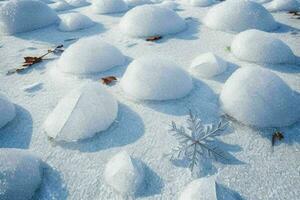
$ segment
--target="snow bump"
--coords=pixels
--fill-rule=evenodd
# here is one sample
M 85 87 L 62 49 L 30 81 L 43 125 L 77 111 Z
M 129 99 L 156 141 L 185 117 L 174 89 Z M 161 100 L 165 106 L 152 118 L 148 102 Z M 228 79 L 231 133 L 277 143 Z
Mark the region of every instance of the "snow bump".
M 94 13 L 101 14 L 119 13 L 128 10 L 128 7 L 126 3 L 122 0 L 93 0 L 92 5 L 92 9 Z
M 61 20 L 59 26 L 59 30 L 64 31 L 75 31 L 85 29 L 90 27 L 94 25 L 95 23 L 88 17 L 79 13 L 70 13 L 61 16 Z
M 144 100 L 160 100 L 177 99 L 186 96 L 191 90 L 193 86 L 192 79 L 188 73 L 184 70 L 171 61 L 159 57 L 151 56 L 146 56 L 135 60 L 129 65 L 121 81 L 121 85 L 126 94 L 134 98 Z
M 6 124 L 14 119 L 16 115 L 16 112 L 14 104 L 12 103 L 11 102 L 6 96 L 1 93 L 0 94 L 0 128 L 4 127 Z

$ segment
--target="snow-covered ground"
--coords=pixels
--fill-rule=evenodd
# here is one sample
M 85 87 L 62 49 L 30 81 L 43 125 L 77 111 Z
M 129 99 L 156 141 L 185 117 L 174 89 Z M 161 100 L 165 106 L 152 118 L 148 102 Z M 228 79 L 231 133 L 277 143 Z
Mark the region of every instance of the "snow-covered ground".
M 247 27 L 253 29 L 253 24 L 242 23 L 240 28 L 227 27 L 216 30 L 207 27 L 203 20 L 211 6 L 207 7 L 196 7 L 183 1 L 176 1 L 180 5 L 174 10 L 179 16 L 159 10 L 158 17 L 172 17 L 181 23 L 181 18 L 186 24 L 186 29 L 182 23 L 179 28 L 172 26 L 155 27 L 146 25 L 139 30 L 127 30 L 135 19 L 129 16 L 120 27 L 119 23 L 126 12 L 111 14 L 98 14 L 92 10 L 93 5 L 74 0 L 66 2 L 72 3 L 71 9 L 57 12 L 60 17 L 75 12 L 82 14 L 91 19 L 95 24 L 84 29 L 66 32 L 59 30 L 58 24 L 44 26 L 52 23 L 56 16 L 50 12 L 51 23 L 43 23 L 38 20 L 36 27 L 45 27 L 33 31 L 11 35 L 0 35 L 0 90 L 16 107 L 15 118 L 0 130 L 0 148 L 13 148 L 28 149 L 41 159 L 45 164 L 41 185 L 32 199 L 55 199 L 59 200 L 70 199 L 74 200 L 85 199 L 89 200 L 124 199 L 125 197 L 115 191 L 111 185 L 121 184 L 122 189 L 126 188 L 123 181 L 112 183 L 108 184 L 104 174 L 108 162 L 118 153 L 126 151 L 131 158 L 140 161 L 143 167 L 143 186 L 134 197 L 138 199 L 178 199 L 182 191 L 200 187 L 196 185 L 184 190 L 194 179 L 185 163 L 171 161 L 167 155 L 178 143 L 175 137 L 168 132 L 172 121 L 184 125 L 190 109 L 199 115 L 204 123 L 217 122 L 222 112 L 219 99 L 223 86 L 232 73 L 241 67 L 260 67 L 270 70 L 280 77 L 295 93 L 299 98 L 300 86 L 300 19 L 286 12 L 272 12 L 271 14 L 279 24 L 279 28 L 273 30 L 275 26 L 269 15 L 262 14 L 271 31 L 270 36 L 281 40 L 289 46 L 295 59 L 288 64 L 280 64 L 252 63 L 240 60 L 229 48 L 236 35 Z M 92 80 L 98 81 L 103 77 L 113 75 L 121 79 L 131 61 L 143 56 L 158 57 L 153 63 L 160 63 L 159 59 L 164 58 L 189 71 L 194 59 L 207 52 L 211 52 L 228 62 L 226 71 L 208 79 L 193 75 L 193 88 L 184 98 L 161 101 L 144 101 L 134 98 L 122 89 L 120 81 L 106 88 L 118 102 L 118 108 L 113 108 L 108 116 L 114 115 L 117 109 L 117 118 L 109 128 L 88 139 L 75 142 L 66 142 L 49 138 L 44 129 L 44 124 L 48 116 L 60 101 L 71 91 L 80 87 L 84 82 Z M 297 200 L 300 196 L 300 122 L 279 129 L 284 133 L 284 139 L 272 147 L 271 140 L 274 128 L 252 128 L 233 120 L 232 127 L 226 130 L 224 135 L 219 137 L 218 146 L 230 153 L 239 161 L 231 164 L 213 162 L 214 166 L 207 172 L 215 177 L 217 183 L 223 186 L 222 191 L 237 193 L 242 199 L 257 200 Z M 50 58 L 24 72 L 6 75 L 7 71 L 21 65 L 25 56 L 38 56 L 44 54 L 49 49 L 61 44 L 67 47 L 81 38 L 91 36 L 114 46 L 104 47 L 112 51 L 120 50 L 126 58 L 126 62 L 118 62 L 119 53 L 115 59 L 103 54 L 106 66 L 89 66 L 92 71 L 97 69 L 100 73 L 90 73 L 83 76 L 76 73 L 67 73 L 59 69 L 59 56 L 48 56 Z M 126 81 L 127 89 L 138 89 L 137 97 L 147 88 L 169 85 L 168 81 L 176 83 L 177 79 L 166 80 L 147 76 L 147 69 L 135 69 Z M 89 65 L 101 63 L 102 52 L 93 60 L 91 55 L 97 56 L 97 43 L 89 41 L 90 49 L 82 43 L 72 56 L 81 63 L 76 67 L 76 61 L 71 59 L 61 63 L 72 72 L 72 67 L 65 64 L 72 63 L 79 71 L 85 61 Z M 163 35 L 162 39 L 155 42 L 149 42 L 142 38 L 130 36 L 126 32 L 134 31 L 134 35 L 147 35 L 157 27 L 163 34 L 179 32 L 171 35 Z M 13 108 L 4 109 L 5 104 L 11 106 L 6 99 L 0 101 L 0 122 L 7 121 L 14 115 Z M 124 174 L 121 168 L 120 176 L 129 177 L 134 182 L 136 176 L 140 185 L 141 175 Z M 290 100 L 290 88 L 287 98 L 277 102 L 294 102 L 296 105 L 287 108 L 299 107 L 299 100 Z M 142 85 L 144 80 L 133 80 L 139 78 L 136 71 L 153 82 L 148 85 Z M 121 167 L 135 171 L 127 155 L 127 163 L 119 163 Z M 4 171 L 5 159 L 0 159 L 0 173 Z M 7 32 L 19 32 L 23 27 L 12 27 Z M 88 98 L 85 96 L 82 105 L 78 111 L 88 105 Z M 160 95 L 161 91 L 152 89 L 150 95 Z M 65 101 L 61 109 L 71 111 Z M 99 120 L 106 120 L 107 116 L 98 114 Z M 247 90 L 251 88 L 250 83 L 256 88 L 261 88 L 248 81 Z M 85 95 L 98 96 L 89 90 Z M 260 20 L 258 28 L 265 27 Z M 271 94 L 266 94 L 265 98 L 269 100 Z M 151 59 L 144 59 L 143 62 L 151 62 Z M 59 111 L 55 120 L 59 122 Z M 169 93 L 181 92 L 175 89 Z M 292 111 L 293 120 L 297 117 Z M 79 4 L 86 6 L 75 8 Z M 282 55 L 288 53 L 277 51 Z M 110 69 L 103 72 L 101 68 Z M 160 73 L 169 71 L 162 69 Z M 90 62 L 85 57 L 91 57 Z M 213 62 L 211 57 L 207 62 Z M 148 68 L 152 63 L 146 63 Z M 148 19 L 146 15 L 141 19 Z M 250 47 L 256 49 L 255 44 Z M 39 11 L 36 16 L 42 15 Z M 6 113 L 11 115 L 5 118 Z M 273 118 L 279 120 L 280 116 Z M 249 18 L 245 16 L 241 20 Z

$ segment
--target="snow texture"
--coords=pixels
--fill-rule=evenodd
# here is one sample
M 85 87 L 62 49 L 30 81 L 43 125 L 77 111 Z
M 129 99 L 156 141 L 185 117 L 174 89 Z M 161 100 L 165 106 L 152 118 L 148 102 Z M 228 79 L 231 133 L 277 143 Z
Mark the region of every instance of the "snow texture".
M 133 7 L 142 5 L 147 4 L 152 4 L 152 1 L 150 0 L 127 0 L 124 2 L 126 2 L 128 6 Z
M 268 10 L 272 12 L 281 11 L 300 11 L 300 3 L 296 0 L 273 0 L 273 1 L 266 4 L 265 5 L 265 6 Z
M 257 127 L 281 127 L 290 125 L 299 120 L 300 104 L 300 99 L 299 94 L 295 92 L 277 75 L 269 70 L 258 67 L 246 67 L 237 70 L 226 82 L 220 96 L 220 101 L 224 111 L 228 114 L 244 124 L 251 125 Z
M 254 30 L 249 30 L 239 33 L 234 39 L 231 45 L 231 50 L 233 54 L 238 58 L 242 60 L 259 63 L 280 64 L 296 64 L 297 58 L 293 53 L 289 46 L 279 39 L 276 38 L 269 33 L 252 29 Z
M 125 151 L 123 151 L 117 154 L 109 160 L 105 168 L 104 175 L 106 183 L 123 195 L 127 195 L 134 196 L 137 192 L 143 183 L 144 181 L 144 170 L 142 165 L 140 161 L 134 159 Z
M 0 128 L 4 127 L 6 124 L 14 119 L 16 115 L 16 112 L 14 104 L 12 103 L 11 102 L 4 94 L 0 93 Z
M 263 6 L 257 3 L 250 1 L 242 0 L 236 1 L 238 0 L 227 0 L 211 8 L 204 19 L 204 24 L 210 28 L 224 31 L 235 32 L 240 32 L 249 29 L 257 29 L 267 31 L 271 31 L 275 30 L 278 26 L 273 17 Z
M 102 41 L 100 37 L 95 37 L 83 38 L 78 41 L 70 46 L 61 56 L 57 63 L 59 70 L 63 72 L 72 74 L 79 75 L 89 74 L 102 72 L 117 66 L 123 65 L 125 62 L 125 58 L 121 52 L 115 47 L 107 43 Z
M 28 151 L 19 149 L 7 148 L 1 148 L 0 151 L 0 200 L 27 200 L 32 198 L 35 192 L 39 187 L 41 183 L 42 177 L 42 168 L 40 164 L 40 159 L 35 156 Z
M 66 0 L 68 4 L 69 4 L 74 7 L 81 7 L 89 5 L 89 3 L 85 0 Z
M 218 56 L 210 52 L 208 53 L 202 54 L 195 58 L 192 63 L 190 67 L 190 72 L 195 76 L 201 78 L 199 77 L 207 78 L 211 78 L 224 72 L 227 68 L 227 62 Z
M 64 31 L 75 31 L 85 29 L 90 27 L 94 25 L 95 23 L 88 17 L 82 14 L 78 13 L 69 13 L 61 16 L 61 20 L 59 26 L 59 30 Z
M 251 0 L 251 1 L 262 4 L 267 3 L 273 0 Z
M 149 36 L 173 34 L 183 31 L 186 27 L 184 20 L 175 12 L 169 9 L 158 6 L 148 5 L 144 5 L 142 6 L 138 6 L 132 9 L 126 13 L 123 17 L 120 22 L 120 28 L 122 32 L 134 37 L 145 37 Z
M 179 200 L 219 200 L 217 199 L 216 188 L 216 184 L 214 178 L 215 177 L 202 177 L 204 178 L 197 179 L 188 184 L 182 192 L 179 198 Z
M 156 5 L 160 5 L 158 6 L 166 8 L 173 10 L 176 10 L 178 8 L 179 4 L 171 0 L 166 0 L 168 1 L 164 1 L 159 4 Z
M 126 3 L 122 0 L 93 0 L 92 7 L 93 12 L 99 14 L 105 14 L 118 13 L 123 12 L 129 9 Z
M 106 130 L 113 123 L 117 116 L 118 110 L 118 104 L 114 96 L 107 91 L 106 88 L 99 83 L 95 82 L 89 82 L 73 90 L 64 97 L 50 114 L 44 124 L 44 129 L 48 135 L 48 136 L 57 140 L 61 140 L 69 142 L 92 137 L 98 132 Z
M 54 3 L 49 5 L 53 10 L 58 11 L 63 11 L 68 10 L 72 8 L 72 6 L 68 4 L 65 0 L 60 0 Z
M 174 63 L 166 59 L 154 56 L 146 56 L 137 59 L 132 62 L 128 67 L 121 81 L 121 85 L 124 91 L 130 96 L 137 99 L 146 100 L 160 100 L 177 99 L 186 96 L 191 90 L 193 86 L 192 79 L 188 73 Z
M 44 3 L 40 1 L 30 0 L 12 0 L 3 4 L 0 8 L 0 34 L 7 35 L 12 35 L 18 33 L 26 32 L 45 27 L 56 23 L 59 19 L 56 14 L 54 10 L 53 10 Z
M 216 1 L 214 0 L 183 0 L 189 5 L 194 6 L 205 7 L 210 6 L 216 3 Z

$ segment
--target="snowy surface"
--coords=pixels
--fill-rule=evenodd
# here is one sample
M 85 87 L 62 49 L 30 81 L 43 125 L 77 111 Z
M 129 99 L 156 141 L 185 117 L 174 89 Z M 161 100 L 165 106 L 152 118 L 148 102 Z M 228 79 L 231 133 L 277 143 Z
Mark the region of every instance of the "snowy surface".
M 189 74 L 182 69 L 170 60 L 164 59 L 157 56 L 146 56 L 135 60 L 129 65 L 121 81 L 121 85 L 125 93 L 129 96 L 137 99 L 148 100 L 165 100 L 181 98 L 188 94 L 191 90 L 193 86 L 192 79 Z
M 15 107 L 14 105 L 4 94 L 0 93 L 0 114 L 1 112 L 0 121 L 0 128 L 1 128 L 7 124 L 9 122 L 13 120 L 16 114 Z
M 220 95 L 220 101 L 225 112 L 243 123 L 259 127 L 279 127 L 291 125 L 299 120 L 300 104 L 300 95 L 291 90 L 287 84 L 282 79 L 272 72 L 266 69 L 255 67 L 249 67 L 247 68 L 238 69 L 226 82 Z
M 61 20 L 59 26 L 59 30 L 64 31 L 77 31 L 83 29 L 88 28 L 94 25 L 94 22 L 88 17 L 79 13 L 70 13 L 61 16 Z
M 294 54 L 289 46 L 279 39 L 268 33 L 261 31 L 256 30 L 252 29 L 254 30 L 249 30 L 242 32 L 235 37 L 231 45 L 231 50 L 233 54 L 238 58 L 245 61 L 261 63 L 280 64 L 296 64 L 299 60 Z
M 5 3 L 0 7 L 0 34 L 5 34 L 9 35 L 24 32 L 31 31 L 39 28 L 48 26 L 53 24 L 57 22 L 58 18 L 55 12 L 50 8 L 46 4 L 39 1 L 31 0 L 13 0 Z
M 93 0 L 93 8 L 92 6 L 93 12 L 100 14 L 104 14 L 117 13 L 126 11 L 128 8 L 126 3 L 122 0 Z
M 58 11 L 64 11 L 72 8 L 73 7 L 64 0 L 60 0 L 56 2 L 49 5 L 53 10 Z
M 10 148 L 0 148 L 0 175 L 1 179 L 0 184 L 0 199 L 7 200 L 26 200 L 31 199 L 36 191 L 39 187 L 41 183 L 42 179 L 42 173 L 41 161 L 34 155 L 27 150 L 23 150 Z
M 198 56 L 193 60 L 189 70 L 190 70 L 191 74 L 201 79 L 201 77 L 205 78 L 209 78 L 213 77 L 222 73 L 227 69 L 227 62 L 218 56 L 210 52 L 207 52 L 209 53 L 202 54 Z
M 125 61 L 125 58 L 121 52 L 115 47 L 103 41 L 102 41 L 100 37 L 91 37 L 87 38 L 84 38 L 78 41 L 68 48 L 61 56 L 57 63 L 57 67 L 61 72 L 68 73 L 78 75 L 86 74 L 97 73 L 110 69 L 117 66 L 123 65 Z
M 122 32 L 131 36 L 136 37 L 145 37 L 149 36 L 173 34 L 183 31 L 187 27 L 184 21 L 176 12 L 164 7 L 158 6 L 146 5 L 138 6 L 132 9 L 122 17 L 120 24 L 120 28 Z
M 265 5 L 265 6 L 268 10 L 272 12 L 281 11 L 299 11 L 300 9 L 300 3 L 296 0 L 273 0 L 273 1 L 266 4 Z
M 152 4 L 152 1 L 150 0 L 125 0 L 125 2 L 126 2 L 128 6 L 133 7 L 146 4 Z
M 105 168 L 104 175 L 106 182 L 109 185 L 122 195 L 125 196 L 134 196 L 141 187 L 144 181 L 144 170 L 142 164 L 138 161 L 130 157 L 130 155 L 125 151 L 124 151 L 117 154 L 110 159 L 107 164 Z
M 257 29 L 267 31 L 272 31 L 276 29 L 278 25 L 274 20 L 271 14 L 261 5 L 257 3 L 251 1 L 243 0 L 227 0 L 211 8 L 208 13 L 204 20 L 205 25 L 213 29 L 225 31 L 240 32 L 249 29 Z
M 36 199 L 47 200 L 78 200 L 83 199 L 100 200 L 115 199 L 115 192 L 110 190 L 104 179 L 104 171 L 107 161 L 121 151 L 125 150 L 134 158 L 140 159 L 145 165 L 146 189 L 135 199 L 142 200 L 177 199 L 186 186 L 193 180 L 185 163 L 173 163 L 165 154 L 170 153 L 171 149 L 177 146 L 177 140 L 168 132 L 171 121 L 184 125 L 189 108 L 198 113 L 204 123 L 218 122 L 220 110 L 219 95 L 226 80 L 237 68 L 253 67 L 258 65 L 239 60 L 226 49 L 230 45 L 236 34 L 211 29 L 203 24 L 203 18 L 211 7 L 194 7 L 176 2 L 180 4 L 177 13 L 187 24 L 186 30 L 178 34 L 165 36 L 156 42 L 147 42 L 143 39 L 126 37 L 119 29 L 119 23 L 124 13 L 109 15 L 93 14 L 89 5 L 59 13 L 61 15 L 72 11 L 81 13 L 91 18 L 97 24 L 91 28 L 73 32 L 61 32 L 54 26 L 12 36 L 0 37 L 0 89 L 16 106 L 16 118 L 0 130 L 0 147 L 28 149 L 37 154 L 48 163 L 51 169 L 46 171 L 41 187 L 36 195 Z M 57 104 L 67 93 L 81 85 L 84 80 L 76 77 L 64 77 L 52 76 L 51 72 L 59 58 L 50 56 L 43 62 L 22 73 L 6 76 L 4 72 L 22 64 L 24 56 L 40 56 L 49 49 L 63 43 L 66 49 L 79 38 L 95 36 L 121 50 L 128 58 L 128 62 L 143 56 L 151 54 L 167 57 L 187 71 L 193 59 L 206 52 L 212 52 L 229 62 L 228 69 L 222 74 L 212 79 L 193 79 L 194 88 L 186 97 L 176 100 L 148 102 L 137 102 L 127 98 L 118 82 L 106 89 L 119 101 L 119 110 L 116 120 L 109 129 L 89 139 L 69 144 L 50 142 L 43 130 L 42 125 Z M 211 173 L 216 175 L 216 181 L 237 192 L 246 200 L 297 200 L 300 195 L 299 162 L 300 152 L 300 123 L 280 129 L 286 137 L 272 148 L 270 140 L 274 129 L 254 129 L 233 121 L 232 130 L 219 137 L 219 147 L 228 151 L 244 164 L 228 164 L 217 163 L 216 168 Z M 272 13 L 277 22 L 281 23 L 280 28 L 269 34 L 283 41 L 291 48 L 295 55 L 300 56 L 300 26 L 299 19 L 285 12 Z M 300 67 L 293 65 L 278 65 L 262 64 L 267 68 L 284 80 L 293 90 L 300 93 Z M 115 75 L 120 81 L 128 66 L 126 64 L 89 77 L 97 81 L 106 76 Z M 40 85 L 25 91 L 23 87 L 35 85 Z
M 214 0 L 183 0 L 189 5 L 203 7 L 209 6 L 217 2 Z
M 178 8 L 179 4 L 174 1 L 170 0 L 166 0 L 164 1 L 159 4 L 156 4 L 162 7 L 167 8 L 172 10 L 176 10 Z
M 48 116 L 44 124 L 44 129 L 48 136 L 57 140 L 61 140 L 69 142 L 75 141 L 92 137 L 98 132 L 106 130 L 113 123 L 117 116 L 118 110 L 118 105 L 117 100 L 99 83 L 89 82 L 73 90 L 65 96 Z

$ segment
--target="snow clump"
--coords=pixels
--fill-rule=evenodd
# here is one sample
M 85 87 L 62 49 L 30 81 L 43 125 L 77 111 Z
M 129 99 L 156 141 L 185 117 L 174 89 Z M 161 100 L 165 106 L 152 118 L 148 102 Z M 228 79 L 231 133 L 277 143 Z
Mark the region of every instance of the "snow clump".
M 46 120 L 44 124 L 44 129 L 48 136 L 57 140 L 71 142 L 92 137 L 98 132 L 106 130 L 113 123 L 117 116 L 118 110 L 118 103 L 114 96 L 107 91 L 106 88 L 99 83 L 95 82 L 88 82 L 68 93 L 58 104 Z
M 59 30 L 64 31 L 75 31 L 85 29 L 90 27 L 94 25 L 95 23 L 88 17 L 79 13 L 70 13 L 61 16 L 61 20 L 59 26 Z
M 208 53 L 202 54 L 194 59 L 190 67 L 190 72 L 197 77 L 210 78 L 220 74 L 224 72 L 227 68 L 227 62 L 218 56 L 210 52 Z
M 184 70 L 171 61 L 157 57 L 153 56 L 146 56 L 135 60 L 129 65 L 121 81 L 121 85 L 124 91 L 130 96 L 137 99 L 146 100 L 162 100 L 175 99 L 183 97 L 187 95 L 191 90 L 193 86 L 192 79 L 188 73 Z
M 189 5 L 193 6 L 206 7 L 216 3 L 216 1 L 214 0 L 185 0 L 185 2 Z
M 49 5 L 53 10 L 58 11 L 64 11 L 72 8 L 73 7 L 64 0 L 60 0 L 54 3 Z
M 273 0 L 273 1 L 266 4 L 265 5 L 265 6 L 268 10 L 272 12 L 281 11 L 300 11 L 300 3 L 296 0 Z
M 18 33 L 26 32 L 31 31 L 51 25 L 57 23 L 59 18 L 58 17 L 54 10 L 53 10 L 46 4 L 40 1 L 30 0 L 12 0 L 8 1 L 0 6 L 0 34 L 7 35 L 12 35 Z
M 122 0 L 93 0 L 92 5 L 92 9 L 94 13 L 101 14 L 119 13 L 128 10 L 128 7 L 126 3 Z
M 217 200 L 216 185 L 216 184 L 213 178 L 211 177 L 203 177 L 199 179 L 197 179 L 188 184 L 182 192 L 179 198 L 179 200 Z
M 89 3 L 85 0 L 66 0 L 68 4 L 74 7 L 81 7 L 89 5 L 91 3 Z
M 204 19 L 204 24 L 210 28 L 225 31 L 236 32 L 240 32 L 249 29 L 257 29 L 267 31 L 271 31 L 275 30 L 278 26 L 273 17 L 263 6 L 257 3 L 251 1 L 241 0 L 227 0 L 211 8 L 208 12 Z
M 14 104 L 10 102 L 10 101 L 6 96 L 1 93 L 0 94 L 0 128 L 4 127 L 6 124 L 14 119 L 16 115 L 16 112 Z
M 143 184 L 144 178 L 144 170 L 142 165 L 140 161 L 134 159 L 125 151 L 124 151 L 117 154 L 109 160 L 107 164 L 104 172 L 104 176 L 106 183 L 116 190 L 118 192 L 124 195 L 131 195 L 133 196 L 141 186 Z
M 295 92 L 277 75 L 269 70 L 258 67 L 243 67 L 245 68 L 238 69 L 225 83 L 220 96 L 220 101 L 223 109 L 226 113 L 244 124 L 259 127 L 278 127 L 287 126 L 292 124 L 299 120 L 300 106 L 300 96 Z
M 63 72 L 78 75 L 86 75 L 94 73 L 99 73 L 117 66 L 123 65 L 125 62 L 125 56 L 115 47 L 107 43 L 102 41 L 99 37 L 90 37 L 81 39 L 67 48 L 67 50 L 63 53 L 58 61 L 57 65 L 59 70 Z
M 179 4 L 171 0 L 167 0 L 165 1 L 164 1 L 159 4 L 157 4 L 158 6 L 166 8 L 173 10 L 176 10 L 178 8 Z
M 280 64 L 293 64 L 297 62 L 297 57 L 293 53 L 289 46 L 282 41 L 265 32 L 252 29 L 254 30 L 249 30 L 239 33 L 234 39 L 231 45 L 231 50 L 233 54 L 238 58 L 242 60 L 259 63 Z
M 139 6 L 132 9 L 124 15 L 120 22 L 120 27 L 121 31 L 131 36 L 136 37 L 145 37 L 158 35 L 163 36 L 161 35 L 174 34 L 183 31 L 186 27 L 186 23 L 175 11 L 165 8 L 159 6 L 149 5 L 142 5 L 144 6 Z
M 150 0 L 125 0 L 125 1 L 129 7 L 133 7 L 142 5 L 147 4 L 152 4 L 152 1 Z
M 0 184 L 0 199 L 7 200 L 26 200 L 31 199 L 36 191 L 39 187 L 41 183 L 42 179 L 42 171 L 41 162 L 39 158 L 25 150 L 9 148 L 2 148 L 0 151 L 0 175 L 1 179 Z

